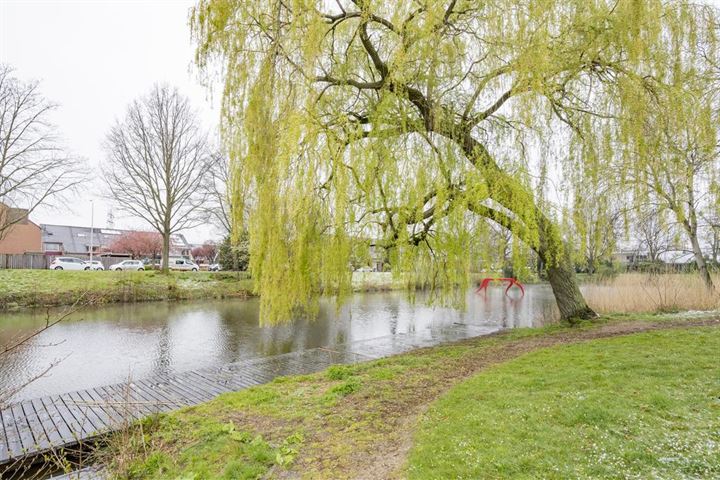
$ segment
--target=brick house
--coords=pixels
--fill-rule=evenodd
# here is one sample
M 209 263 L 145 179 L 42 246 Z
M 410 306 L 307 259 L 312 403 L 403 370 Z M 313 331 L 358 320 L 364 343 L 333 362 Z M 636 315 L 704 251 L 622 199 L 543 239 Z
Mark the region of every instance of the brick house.
M 0 254 L 14 254 L 35 253 L 42 252 L 42 236 L 41 227 L 30 220 L 28 214 L 28 210 L 24 209 L 10 207 L 4 204 L 0 203 L 0 224 L 13 224 L 0 233 Z

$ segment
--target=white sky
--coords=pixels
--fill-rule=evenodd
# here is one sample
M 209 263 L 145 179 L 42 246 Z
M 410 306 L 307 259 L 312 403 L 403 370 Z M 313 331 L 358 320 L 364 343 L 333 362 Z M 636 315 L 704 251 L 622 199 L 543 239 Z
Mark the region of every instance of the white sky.
M 96 226 L 105 226 L 110 203 L 99 195 L 103 187 L 98 167 L 103 155 L 101 143 L 114 120 L 123 116 L 127 105 L 133 99 L 147 92 L 157 82 L 167 82 L 178 87 L 182 93 L 188 96 L 200 113 L 206 128 L 215 130 L 219 113 L 216 100 L 212 109 L 207 90 L 198 84 L 196 72 L 191 70 L 193 53 L 188 24 L 188 10 L 195 3 L 191 0 L 54 0 L 0 0 L 0 62 L 10 64 L 19 78 L 40 80 L 42 93 L 49 99 L 60 104 L 54 119 L 67 148 L 75 154 L 86 158 L 89 166 L 88 182 L 68 204 L 36 211 L 31 218 L 37 223 L 61 223 L 90 226 L 91 213 L 90 200 L 95 200 L 94 218 Z M 210 227 L 204 227 L 187 232 L 190 241 L 200 242 L 217 234 Z M 115 227 L 146 227 L 138 220 L 122 216 L 121 212 L 115 209 Z
M 134 98 L 145 93 L 157 82 L 166 82 L 178 87 L 198 109 L 206 128 L 215 130 L 219 113 L 217 98 L 210 102 L 208 91 L 199 84 L 192 66 L 193 52 L 188 25 L 188 12 L 194 0 L 0 0 L 0 62 L 10 64 L 21 79 L 40 79 L 42 92 L 49 100 L 61 104 L 54 119 L 69 151 L 86 159 L 90 167 L 87 184 L 69 204 L 38 210 L 32 217 L 38 223 L 59 223 L 89 226 L 91 214 L 90 199 L 95 201 L 95 226 L 105 226 L 111 203 L 99 196 L 103 186 L 97 167 L 103 155 L 101 143 L 115 118 L 123 116 L 127 105 Z M 205 226 L 186 232 L 190 241 L 199 242 L 216 235 L 212 228 Z M 143 227 L 139 220 L 125 218 L 115 209 L 115 227 Z M 707 1 L 720 7 L 720 0 Z

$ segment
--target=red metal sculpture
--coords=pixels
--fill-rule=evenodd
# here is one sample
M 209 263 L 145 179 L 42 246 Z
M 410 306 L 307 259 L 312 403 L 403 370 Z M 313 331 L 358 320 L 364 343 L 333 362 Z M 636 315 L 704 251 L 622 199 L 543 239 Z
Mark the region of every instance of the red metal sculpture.
M 520 290 L 523 297 L 525 293 L 523 285 L 518 281 L 514 278 L 484 278 L 481 283 L 479 287 L 476 289 L 476 293 L 483 291 L 487 292 L 487 288 L 490 282 L 496 281 L 503 282 L 508 282 L 508 285 L 505 291 L 506 296 L 509 290 L 514 286 L 517 286 Z

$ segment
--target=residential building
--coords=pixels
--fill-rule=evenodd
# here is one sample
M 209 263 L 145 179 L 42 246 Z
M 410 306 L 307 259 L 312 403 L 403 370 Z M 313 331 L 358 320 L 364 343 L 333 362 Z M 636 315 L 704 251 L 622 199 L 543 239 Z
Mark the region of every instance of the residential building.
M 127 252 L 111 252 L 110 247 L 118 237 L 124 234 L 133 232 L 133 230 L 94 228 L 92 232 L 92 242 L 90 241 L 91 229 L 87 227 L 60 225 L 42 224 L 42 251 L 51 255 L 89 255 L 91 243 L 94 254 L 122 254 Z M 191 253 L 191 246 L 183 235 L 178 233 L 171 236 L 170 255 L 189 257 Z
M 42 251 L 41 232 L 41 227 L 33 222 L 29 219 L 28 210 L 24 209 L 10 207 L 4 204 L 0 203 L 0 221 L 4 224 L 12 224 L 0 234 L 0 254 L 14 254 L 37 253 Z
M 641 251 L 636 248 L 624 248 L 613 252 L 612 257 L 613 262 L 620 265 L 626 266 L 632 264 L 636 264 L 642 262 L 647 262 L 649 259 L 647 252 Z

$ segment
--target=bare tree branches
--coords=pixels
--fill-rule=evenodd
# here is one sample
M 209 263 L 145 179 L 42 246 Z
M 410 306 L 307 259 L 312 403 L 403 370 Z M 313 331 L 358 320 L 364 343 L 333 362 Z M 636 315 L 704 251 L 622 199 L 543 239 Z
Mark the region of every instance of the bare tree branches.
M 167 270 L 171 234 L 204 222 L 202 211 L 209 194 L 202 188 L 202 180 L 211 167 L 207 136 L 200 128 L 199 121 L 187 98 L 168 86 L 155 86 L 149 95 L 135 101 L 129 106 L 125 119 L 112 127 L 106 141 L 107 162 L 104 174 L 110 197 L 125 211 L 141 218 L 163 235 L 163 269 Z
M 0 370 L 12 353 L 26 345 L 39 335 L 65 320 L 88 303 L 84 301 L 87 292 L 83 292 L 77 299 L 74 304 L 55 317 L 51 317 L 49 311 L 46 318 L 45 324 L 39 328 L 27 334 L 13 340 L 4 345 L 0 345 Z M 21 383 L 10 388 L 4 391 L 0 392 L 0 410 L 15 395 L 29 385 L 45 375 L 53 368 L 60 363 L 63 359 L 57 359 L 52 361 L 40 371 L 33 374 L 27 378 Z
M 49 118 L 56 106 L 42 96 L 37 82 L 24 82 L 14 77 L 11 67 L 0 64 L 0 239 L 4 236 L 12 226 L 21 221 L 40 205 L 76 186 L 80 180 L 77 161 L 69 157 L 60 146 L 55 129 Z M 17 208 L 23 209 L 22 215 L 17 213 Z
M 231 234 L 232 226 L 232 204 L 229 190 L 231 183 L 231 175 L 229 158 L 221 152 L 215 151 L 210 157 L 212 163 L 212 167 L 208 169 L 208 173 L 204 180 L 204 189 L 206 189 L 208 196 L 204 209 L 207 215 L 215 225 L 221 229 L 225 235 Z

